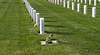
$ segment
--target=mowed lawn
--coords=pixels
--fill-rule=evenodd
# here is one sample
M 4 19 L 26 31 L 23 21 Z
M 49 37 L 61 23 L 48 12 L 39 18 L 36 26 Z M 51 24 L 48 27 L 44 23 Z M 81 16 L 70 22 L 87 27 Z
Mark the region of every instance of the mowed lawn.
M 38 34 L 39 28 L 40 27 L 34 27 L 32 26 L 36 23 L 31 21 L 33 20 L 32 19 L 29 14 L 25 6 L 22 2 L 22 0 L 0 0 L 0 55 L 100 55 L 100 18 L 99 14 L 100 15 L 99 11 L 100 7 L 100 3 L 96 3 L 98 4 L 97 8 L 97 18 L 92 18 L 91 15 L 91 9 L 92 5 L 89 5 L 89 9 L 90 7 L 88 14 L 86 15 L 83 14 L 83 10 L 80 11 L 82 12 L 76 12 L 76 10 L 72 11 L 71 8 L 69 9 L 54 4 L 45 0 L 28 0 L 28 1 L 33 8 L 37 10 L 40 14 L 40 17 L 44 17 L 45 21 L 45 32 L 46 30 L 47 34 L 41 34 L 43 35 Z M 41 45 L 40 41 L 43 40 L 45 40 L 49 35 L 50 34 L 54 34 L 53 40 L 54 39 L 58 41 L 58 44 L 48 45 Z M 82 6 L 84 5 L 83 3 Z

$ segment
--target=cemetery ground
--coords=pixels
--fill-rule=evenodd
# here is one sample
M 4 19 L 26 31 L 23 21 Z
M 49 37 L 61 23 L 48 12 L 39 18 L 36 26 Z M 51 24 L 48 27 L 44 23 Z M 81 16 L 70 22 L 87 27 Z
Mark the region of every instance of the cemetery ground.
M 33 8 L 37 10 L 40 14 L 40 17 L 44 17 L 45 22 L 45 30 L 47 34 L 38 34 L 39 28 L 40 27 L 34 27 L 32 26 L 36 23 L 31 21 L 33 20 L 32 19 L 29 14 L 25 6 L 22 2 L 22 0 L 0 0 L 0 55 L 100 55 L 100 6 L 97 6 L 97 16 L 96 18 L 92 18 L 91 15 L 91 9 L 92 5 L 87 7 L 90 7 L 89 11 L 87 15 L 84 15 L 82 11 L 83 11 L 81 8 L 81 12 L 77 12 L 76 10 L 72 11 L 71 8 L 69 9 L 54 4 L 45 0 L 28 0 L 28 1 Z M 50 34 L 54 34 L 53 40 L 54 39 L 58 41 L 58 44 L 48 45 L 41 45 L 40 41 L 43 40 L 45 40 L 49 35 Z M 100 5 L 100 3 L 97 4 Z M 83 6 L 83 4 L 80 5 Z

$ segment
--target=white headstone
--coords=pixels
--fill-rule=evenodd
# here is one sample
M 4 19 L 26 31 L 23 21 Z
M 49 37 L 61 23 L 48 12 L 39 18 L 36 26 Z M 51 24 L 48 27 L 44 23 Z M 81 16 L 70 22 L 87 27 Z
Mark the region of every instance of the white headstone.
M 36 21 L 36 10 L 33 10 L 33 15 L 34 19 L 33 19 L 35 23 Z
M 57 0 L 55 0 L 55 5 L 57 2 Z
M 64 0 L 63 2 L 63 6 L 66 7 L 66 1 Z
M 72 2 L 72 10 L 74 10 L 74 2 Z
M 31 17 L 32 16 L 33 19 L 33 13 L 34 8 L 33 7 L 31 11 L 33 12 L 30 13 L 32 13 Z
M 96 17 L 96 7 L 92 7 L 92 17 Z
M 36 23 L 38 27 L 39 25 L 39 13 L 36 13 Z
M 30 15 L 32 16 L 32 12 L 34 12 L 32 10 L 34 9 L 32 8 L 31 7 L 31 11 Z
M 57 0 L 58 6 L 59 4 L 59 0 Z
M 79 2 L 79 0 L 76 1 Z
M 81 3 L 83 3 L 83 0 L 81 0 Z
M 70 5 L 68 0 L 67 3 L 67 8 L 70 8 Z
M 28 10 L 30 13 L 30 5 L 28 5 Z
M 91 5 L 91 0 L 89 0 L 89 5 Z
M 53 0 L 49 1 L 52 2 L 52 1 Z
M 53 0 L 51 1 L 53 4 Z
M 96 6 L 96 0 L 94 0 L 94 6 Z
M 76 0 L 73 1 L 76 2 Z
M 87 4 L 87 0 L 85 0 L 85 4 Z
M 54 3 L 54 0 L 51 2 Z
M 87 14 L 87 5 L 84 5 L 84 14 Z
M 77 4 L 77 12 L 80 12 L 80 4 Z
M 31 16 L 31 7 L 30 5 L 29 12 Z
M 62 0 L 60 0 L 60 5 L 62 5 Z
M 44 18 L 40 18 L 40 34 L 44 34 Z
M 97 1 L 100 2 L 100 0 Z

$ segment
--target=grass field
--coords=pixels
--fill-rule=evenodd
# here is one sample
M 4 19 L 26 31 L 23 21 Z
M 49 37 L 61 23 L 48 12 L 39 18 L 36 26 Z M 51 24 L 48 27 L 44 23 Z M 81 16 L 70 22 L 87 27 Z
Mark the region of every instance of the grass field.
M 30 18 L 30 16 L 25 6 L 22 2 L 22 0 L 0 0 L 0 55 L 100 55 L 100 20 L 100 4 L 98 1 L 97 12 L 97 18 L 92 18 L 91 15 L 91 7 L 94 5 L 88 5 L 88 8 L 90 8 L 88 14 L 86 15 L 83 14 L 83 9 L 81 9 L 81 12 L 77 12 L 76 10 L 72 11 L 71 8 L 69 9 L 63 7 L 58 5 L 56 5 L 52 3 L 45 0 L 28 0 L 28 1 L 34 9 L 35 9 L 40 13 L 40 17 L 44 17 L 45 21 L 45 31 L 47 31 L 47 34 L 39 35 L 37 31 L 39 31 L 39 27 L 33 27 L 33 24 L 35 24 L 35 22 L 32 22 L 32 18 Z M 50 34 L 54 34 L 53 40 L 54 39 L 56 39 L 58 42 L 58 44 L 48 45 L 44 45 L 42 46 L 40 42 L 41 40 L 45 40 L 49 35 Z M 82 7 L 85 4 L 81 4 Z M 75 4 L 77 4 L 76 2 Z

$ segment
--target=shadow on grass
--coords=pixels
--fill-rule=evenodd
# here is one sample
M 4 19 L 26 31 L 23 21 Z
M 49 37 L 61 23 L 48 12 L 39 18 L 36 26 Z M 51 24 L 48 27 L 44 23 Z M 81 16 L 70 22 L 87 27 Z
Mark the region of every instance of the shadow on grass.
M 65 26 L 61 26 L 51 25 L 44 25 L 47 27 L 56 27 L 59 28 L 57 27 L 65 28 Z
M 49 17 L 43 17 L 46 19 L 53 19 L 55 18 Z
M 2 2 L 2 4 L 6 4 L 8 2 Z
M 18 1 L 16 2 L 14 3 L 16 4 L 20 4 L 22 3 Z
M 45 22 L 59 22 L 57 21 L 51 21 L 45 20 Z
M 46 29 L 44 32 L 45 33 L 47 33 Z M 40 31 L 36 31 L 38 32 L 39 35 L 40 33 Z
M 70 33 L 62 32 L 46 32 L 50 34 L 55 34 L 66 35 L 74 35 L 74 33 Z

